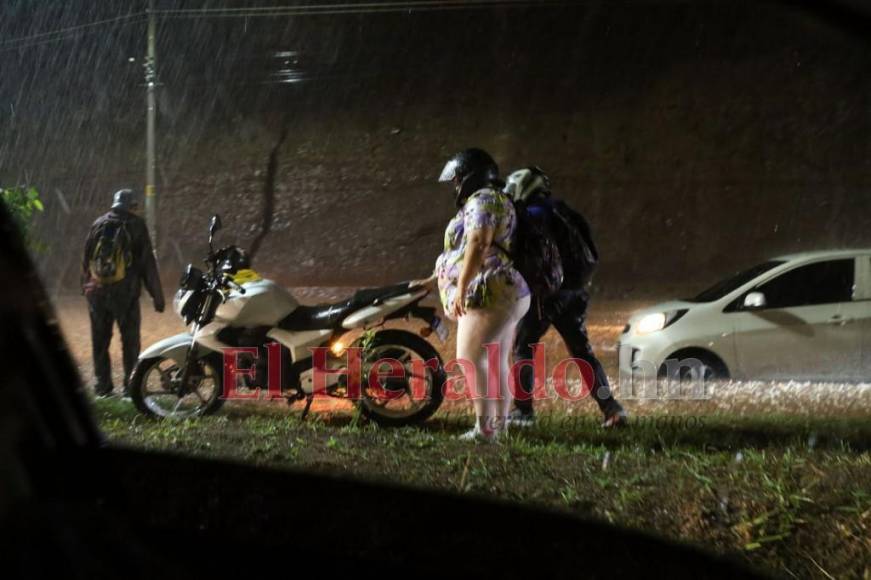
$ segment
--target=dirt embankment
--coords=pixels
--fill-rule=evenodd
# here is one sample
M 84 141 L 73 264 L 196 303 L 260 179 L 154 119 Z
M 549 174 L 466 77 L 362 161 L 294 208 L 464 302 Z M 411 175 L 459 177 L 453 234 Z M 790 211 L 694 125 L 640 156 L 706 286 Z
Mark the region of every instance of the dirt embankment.
M 220 211 L 227 226 L 220 239 L 249 245 L 259 231 L 268 159 L 286 121 L 289 132 L 276 157 L 274 223 L 257 260 L 259 268 L 288 285 L 372 285 L 427 275 L 441 246 L 442 230 L 454 211 L 450 191 L 435 182 L 442 163 L 454 151 L 475 144 L 490 150 L 505 170 L 536 163 L 550 173 L 556 192 L 589 217 L 603 254 L 594 292 L 610 297 L 635 299 L 660 294 L 682 295 L 698 291 L 736 269 L 786 251 L 871 244 L 871 197 L 863 193 L 871 181 L 869 89 L 867 42 L 810 15 L 780 7 L 705 3 L 694 9 L 679 3 L 608 3 L 570 18 L 558 11 L 532 11 L 517 20 L 505 18 L 463 27 L 439 16 L 367 19 L 366 37 L 357 37 L 353 22 L 311 23 L 294 30 L 294 40 L 312 39 L 313 58 L 329 31 L 338 60 L 365 58 L 373 76 L 327 78 L 286 91 L 255 85 L 233 86 L 231 72 L 265 49 L 238 30 L 241 46 L 236 60 L 211 62 L 226 36 L 202 30 L 203 54 L 183 40 L 186 31 L 165 27 L 166 42 L 178 41 L 165 58 L 160 91 L 159 254 L 169 281 L 183 264 L 202 259 L 208 215 Z M 16 181 L 32 175 L 48 200 L 40 228 L 51 250 L 40 258 L 50 286 L 73 287 L 80 240 L 115 188 L 142 182 L 141 93 L 106 95 L 104 108 L 69 111 L 59 102 L 56 117 L 44 118 L 22 106 L 17 112 L 14 141 L 0 174 Z M 214 91 L 186 83 L 184 59 L 210 69 Z M 365 40 L 383 36 L 385 46 Z

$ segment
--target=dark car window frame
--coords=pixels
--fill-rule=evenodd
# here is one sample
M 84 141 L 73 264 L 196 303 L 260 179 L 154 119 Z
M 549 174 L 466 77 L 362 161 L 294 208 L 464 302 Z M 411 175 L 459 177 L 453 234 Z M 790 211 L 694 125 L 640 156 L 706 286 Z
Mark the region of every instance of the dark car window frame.
M 856 256 L 841 258 L 832 258 L 803 263 L 764 280 L 744 292 L 728 305 L 724 312 L 743 311 L 756 311 L 777 310 L 789 308 L 798 308 L 831 304 L 840 304 L 853 302 L 856 289 L 856 279 L 857 273 Z M 850 299 L 846 301 L 841 300 L 837 301 L 816 302 L 812 303 L 787 305 L 771 306 L 767 305 L 760 308 L 744 309 L 743 302 L 746 296 L 752 292 L 761 292 L 765 293 L 764 287 L 781 278 L 781 277 L 789 275 L 801 269 L 827 263 L 842 262 L 848 262 L 852 262 L 852 281 L 850 291 Z M 768 294 L 766 294 L 766 302 L 768 302 Z
M 786 263 L 784 260 L 770 260 L 741 271 L 727 278 L 721 280 L 715 284 L 691 298 L 685 299 L 686 302 L 702 304 L 715 302 L 727 296 L 741 287 L 755 279 Z M 734 283 L 735 280 L 741 280 L 737 283 Z M 708 296 L 713 294 L 713 298 Z

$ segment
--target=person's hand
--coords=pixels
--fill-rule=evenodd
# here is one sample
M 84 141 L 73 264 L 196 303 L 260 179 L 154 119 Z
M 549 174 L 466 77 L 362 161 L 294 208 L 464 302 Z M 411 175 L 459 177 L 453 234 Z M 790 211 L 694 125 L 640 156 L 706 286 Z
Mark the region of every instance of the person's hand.
M 87 281 L 82 284 L 82 295 L 88 297 L 92 295 L 96 290 L 97 286 L 96 282 L 92 279 L 88 279 Z
M 413 280 L 409 282 L 409 288 L 420 287 L 424 288 L 429 291 L 434 290 L 437 284 L 437 277 L 434 275 L 425 279 Z
M 465 315 L 466 311 L 465 304 L 465 292 L 458 291 L 455 296 L 453 302 L 451 306 L 450 314 L 452 318 L 457 319 L 461 316 Z
M 158 300 L 156 298 L 154 301 L 154 307 L 155 311 L 159 313 L 163 313 L 165 309 L 165 302 L 162 298 Z

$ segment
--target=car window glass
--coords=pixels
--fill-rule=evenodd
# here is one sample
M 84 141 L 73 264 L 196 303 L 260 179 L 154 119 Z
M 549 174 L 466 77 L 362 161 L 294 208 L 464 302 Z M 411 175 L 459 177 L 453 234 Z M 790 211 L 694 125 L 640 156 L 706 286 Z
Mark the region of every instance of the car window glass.
M 723 280 L 692 298 L 686 301 L 699 303 L 708 302 L 712 302 L 725 296 L 764 273 L 784 263 L 783 261 L 776 260 L 773 260 L 757 265 L 741 272 L 729 278 Z
M 793 269 L 760 286 L 757 290 L 765 293 L 767 308 L 781 308 L 852 301 L 854 279 L 854 259 L 842 259 L 811 264 Z

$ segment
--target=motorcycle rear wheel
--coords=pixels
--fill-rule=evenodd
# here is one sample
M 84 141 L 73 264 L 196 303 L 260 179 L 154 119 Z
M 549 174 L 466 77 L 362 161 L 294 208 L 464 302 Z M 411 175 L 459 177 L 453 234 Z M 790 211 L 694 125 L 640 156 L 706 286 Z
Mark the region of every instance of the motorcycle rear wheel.
M 443 361 L 433 346 L 426 339 L 404 330 L 388 329 L 377 332 L 368 343 L 364 345 L 361 397 L 356 403 L 363 417 L 385 427 L 398 427 L 422 423 L 437 411 L 443 400 L 443 388 L 446 378 Z M 384 379 L 384 389 L 371 389 L 368 384 L 369 369 L 380 358 L 392 358 L 398 360 L 405 370 L 405 379 Z M 413 393 L 409 379 L 412 369 L 412 360 L 428 361 L 433 359 L 437 361 L 437 368 L 425 368 L 423 378 L 423 392 Z M 354 346 L 361 346 L 360 340 Z

